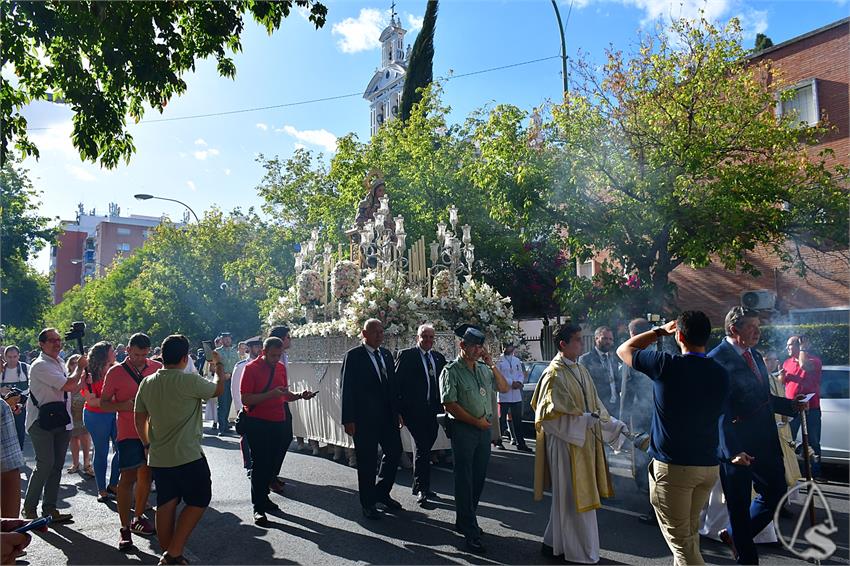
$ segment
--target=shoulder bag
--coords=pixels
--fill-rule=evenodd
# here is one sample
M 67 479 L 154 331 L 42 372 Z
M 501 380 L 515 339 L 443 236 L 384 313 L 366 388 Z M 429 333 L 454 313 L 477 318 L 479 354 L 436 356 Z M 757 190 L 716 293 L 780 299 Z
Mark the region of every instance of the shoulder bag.
M 40 405 L 31 390 L 30 397 L 34 405 L 39 411 L 37 420 L 38 424 L 43 430 L 50 431 L 67 425 L 71 423 L 71 418 L 68 412 L 66 404 L 68 396 L 67 392 L 64 392 L 64 401 L 61 402 L 57 401 Z
M 243 436 L 251 431 L 251 427 L 252 421 L 256 421 L 255 417 L 251 417 L 246 411 L 244 406 L 238 413 L 235 422 L 235 431 L 241 436 Z M 277 363 L 271 369 L 267 384 L 260 393 L 264 393 L 269 390 L 273 380 Z

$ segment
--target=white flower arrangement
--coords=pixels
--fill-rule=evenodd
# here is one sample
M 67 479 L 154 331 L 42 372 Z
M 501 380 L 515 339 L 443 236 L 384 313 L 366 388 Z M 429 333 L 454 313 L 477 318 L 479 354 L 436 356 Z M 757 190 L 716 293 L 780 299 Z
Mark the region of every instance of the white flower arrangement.
M 277 299 L 276 303 L 270 311 L 267 317 L 267 322 L 268 326 L 273 326 L 279 324 L 286 324 L 291 326 L 298 323 L 304 316 L 304 307 L 299 303 L 297 289 L 292 287 Z
M 360 269 L 358 265 L 350 261 L 345 260 L 338 263 L 334 268 L 331 274 L 331 291 L 334 298 L 338 301 L 344 301 L 350 298 L 356 292 L 360 285 Z
M 417 326 L 421 323 L 420 316 L 422 297 L 420 293 L 411 289 L 403 276 L 388 276 L 372 271 L 365 277 L 361 286 L 351 298 L 345 312 L 350 328 L 349 334 L 353 335 L 361 329 L 364 322 L 370 318 L 377 318 L 383 322 L 386 333 L 392 335 L 403 335 L 415 332 Z
M 324 293 L 323 285 L 319 273 L 314 270 L 304 270 L 299 274 L 297 282 L 298 298 L 298 302 L 302 305 L 316 305 L 320 303 L 323 297 Z

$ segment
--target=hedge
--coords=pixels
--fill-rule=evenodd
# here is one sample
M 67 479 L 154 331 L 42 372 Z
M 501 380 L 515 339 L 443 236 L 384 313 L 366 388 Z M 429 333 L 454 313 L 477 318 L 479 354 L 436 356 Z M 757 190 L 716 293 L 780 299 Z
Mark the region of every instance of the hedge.
M 765 325 L 761 327 L 761 336 L 757 349 L 763 353 L 769 350 L 775 350 L 782 361 L 786 357 L 786 344 L 789 336 L 804 334 L 809 338 L 810 350 L 816 355 L 820 357 L 824 365 L 850 365 L 850 325 L 844 324 L 801 324 L 799 325 Z M 714 328 L 708 347 L 709 351 L 721 341 L 725 335 L 723 328 Z

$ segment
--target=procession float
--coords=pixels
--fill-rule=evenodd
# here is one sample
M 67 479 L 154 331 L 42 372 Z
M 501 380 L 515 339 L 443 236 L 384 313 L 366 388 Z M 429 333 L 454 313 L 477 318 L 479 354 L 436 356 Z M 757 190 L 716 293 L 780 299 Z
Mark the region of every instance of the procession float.
M 291 404 L 294 436 L 337 447 L 353 448 L 353 440 L 345 434 L 341 421 L 340 371 L 345 352 L 360 343 L 360 332 L 366 319 L 376 318 L 382 321 L 385 329 L 384 347 L 394 353 L 416 345 L 416 331 L 422 323 L 431 323 L 436 331 L 435 349 L 451 359 L 457 355 L 458 341 L 451 329 L 463 323 L 471 323 L 483 329 L 488 337 L 488 344 L 495 356 L 502 341 L 519 341 L 519 330 L 514 320 L 510 298 L 501 296 L 493 287 L 474 278 L 475 253 L 470 225 L 460 225 L 456 206 L 449 207 L 447 221 L 437 223 L 435 240 L 426 246 L 424 236 L 408 246 L 403 217 L 390 215 L 390 200 L 380 175 L 372 173 L 364 183 L 368 191 L 360 204 L 346 243 L 320 245 L 318 230 L 313 230 L 310 239 L 302 244 L 295 257 L 295 284 L 282 295 L 267 316 L 267 325 L 284 324 L 291 328 L 292 344 L 288 352 L 288 375 L 291 391 L 311 390 L 318 393 L 314 400 Z M 440 429 L 434 450 L 450 448 L 448 440 Z M 404 428 L 402 438 L 405 451 L 412 451 L 412 438 Z

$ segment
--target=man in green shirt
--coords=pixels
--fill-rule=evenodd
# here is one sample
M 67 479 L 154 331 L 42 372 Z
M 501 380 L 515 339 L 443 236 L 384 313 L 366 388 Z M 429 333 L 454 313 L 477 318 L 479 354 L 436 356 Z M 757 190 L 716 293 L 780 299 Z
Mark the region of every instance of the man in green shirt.
M 221 395 L 229 379 L 215 352 L 212 361 L 215 365 L 215 376 L 211 382 L 197 374 L 183 372 L 188 360 L 189 342 L 184 335 L 171 335 L 163 341 L 161 349 L 164 367 L 141 381 L 135 400 L 135 426 L 147 454 L 147 460 L 157 487 L 156 527 L 161 548 L 165 550 L 160 564 L 185 564 L 182 554 L 186 541 L 203 514 L 211 499 L 211 479 L 210 470 L 201 448 L 202 428 L 202 401 Z M 175 524 L 176 508 L 182 499 L 186 505 Z
M 222 345 L 215 350 L 219 355 L 220 360 L 223 364 L 224 376 L 227 380 L 230 378 L 236 365 L 240 360 L 238 348 L 234 347 L 232 343 L 232 337 L 230 332 L 221 332 Z M 229 419 L 232 400 L 232 393 L 230 387 L 227 387 L 222 394 L 218 397 L 217 408 L 218 436 L 224 436 L 230 434 L 230 426 Z
M 454 458 L 454 486 L 456 510 L 456 530 L 465 536 L 467 549 L 482 554 L 486 550 L 480 541 L 482 532 L 477 523 L 476 510 L 483 488 L 490 455 L 492 422 L 498 418 L 493 413 L 494 388 L 503 394 L 509 390 L 509 384 L 496 367 L 488 350 L 484 348 L 485 334 L 479 329 L 469 325 L 463 325 L 454 331 L 460 338 L 460 355 L 445 366 L 440 377 L 441 400 L 450 417 L 451 441 Z

